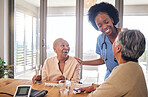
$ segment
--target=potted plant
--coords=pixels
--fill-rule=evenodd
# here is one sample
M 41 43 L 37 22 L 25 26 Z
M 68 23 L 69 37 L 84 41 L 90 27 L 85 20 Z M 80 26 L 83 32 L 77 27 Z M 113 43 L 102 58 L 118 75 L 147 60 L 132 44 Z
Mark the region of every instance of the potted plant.
M 7 62 L 3 61 L 5 60 L 0 57 L 0 78 L 2 78 L 6 75 L 11 76 L 13 75 L 13 70 L 12 72 L 11 67 L 13 67 L 13 65 L 8 65 L 8 66 L 4 64 Z

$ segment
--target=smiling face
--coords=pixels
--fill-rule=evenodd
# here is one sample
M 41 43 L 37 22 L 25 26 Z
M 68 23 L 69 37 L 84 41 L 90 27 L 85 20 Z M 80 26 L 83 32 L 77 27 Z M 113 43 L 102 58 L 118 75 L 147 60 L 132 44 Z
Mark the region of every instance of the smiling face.
M 68 56 L 68 52 L 69 54 L 70 48 L 68 42 L 62 39 L 58 39 L 60 40 L 56 40 L 56 42 L 54 44 L 54 50 L 56 54 L 57 52 L 57 56 L 61 58 L 67 58 Z
M 96 16 L 95 21 L 95 22 L 99 30 L 108 36 L 112 35 L 114 27 L 113 24 L 113 19 L 109 17 L 109 15 L 105 13 L 101 12 Z

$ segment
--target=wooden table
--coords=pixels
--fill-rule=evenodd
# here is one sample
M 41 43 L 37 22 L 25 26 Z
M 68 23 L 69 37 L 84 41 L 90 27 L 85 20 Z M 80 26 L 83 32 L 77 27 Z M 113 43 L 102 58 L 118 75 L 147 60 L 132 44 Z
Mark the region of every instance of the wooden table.
M 0 81 L 0 92 L 3 92 L 8 93 L 14 95 L 16 88 L 18 85 L 32 85 L 32 88 L 38 90 L 48 90 L 48 93 L 44 96 L 47 97 L 60 97 L 60 93 L 59 92 L 58 87 L 55 87 L 45 86 L 45 82 L 44 82 L 40 84 L 33 84 L 31 80 L 16 79 L 5 78 L 1 78 Z M 80 94 L 72 94 L 71 97 L 87 97 L 88 93 L 82 93 Z M 0 94 L 0 97 L 11 97 L 9 96 L 4 94 Z

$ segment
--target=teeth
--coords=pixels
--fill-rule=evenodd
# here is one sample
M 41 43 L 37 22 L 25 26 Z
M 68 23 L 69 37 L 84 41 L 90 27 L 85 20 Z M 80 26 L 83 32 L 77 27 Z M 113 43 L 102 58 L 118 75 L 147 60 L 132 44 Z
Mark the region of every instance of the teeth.
M 63 51 L 63 53 L 69 53 L 69 51 Z
M 109 29 L 105 31 L 106 32 L 110 31 L 109 30 Z

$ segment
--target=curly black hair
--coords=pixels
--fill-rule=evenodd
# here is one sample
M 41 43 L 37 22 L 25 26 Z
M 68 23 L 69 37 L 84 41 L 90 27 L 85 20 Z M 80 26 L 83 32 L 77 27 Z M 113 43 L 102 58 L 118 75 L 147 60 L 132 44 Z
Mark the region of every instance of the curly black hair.
M 114 22 L 113 25 L 116 25 L 119 21 L 119 15 L 118 11 L 113 5 L 106 2 L 102 2 L 98 4 L 96 4 L 90 8 L 88 12 L 88 16 L 89 20 L 94 28 L 97 30 L 99 30 L 95 22 L 95 17 L 99 14 L 97 13 L 103 12 L 108 14 L 110 18 L 112 18 Z

